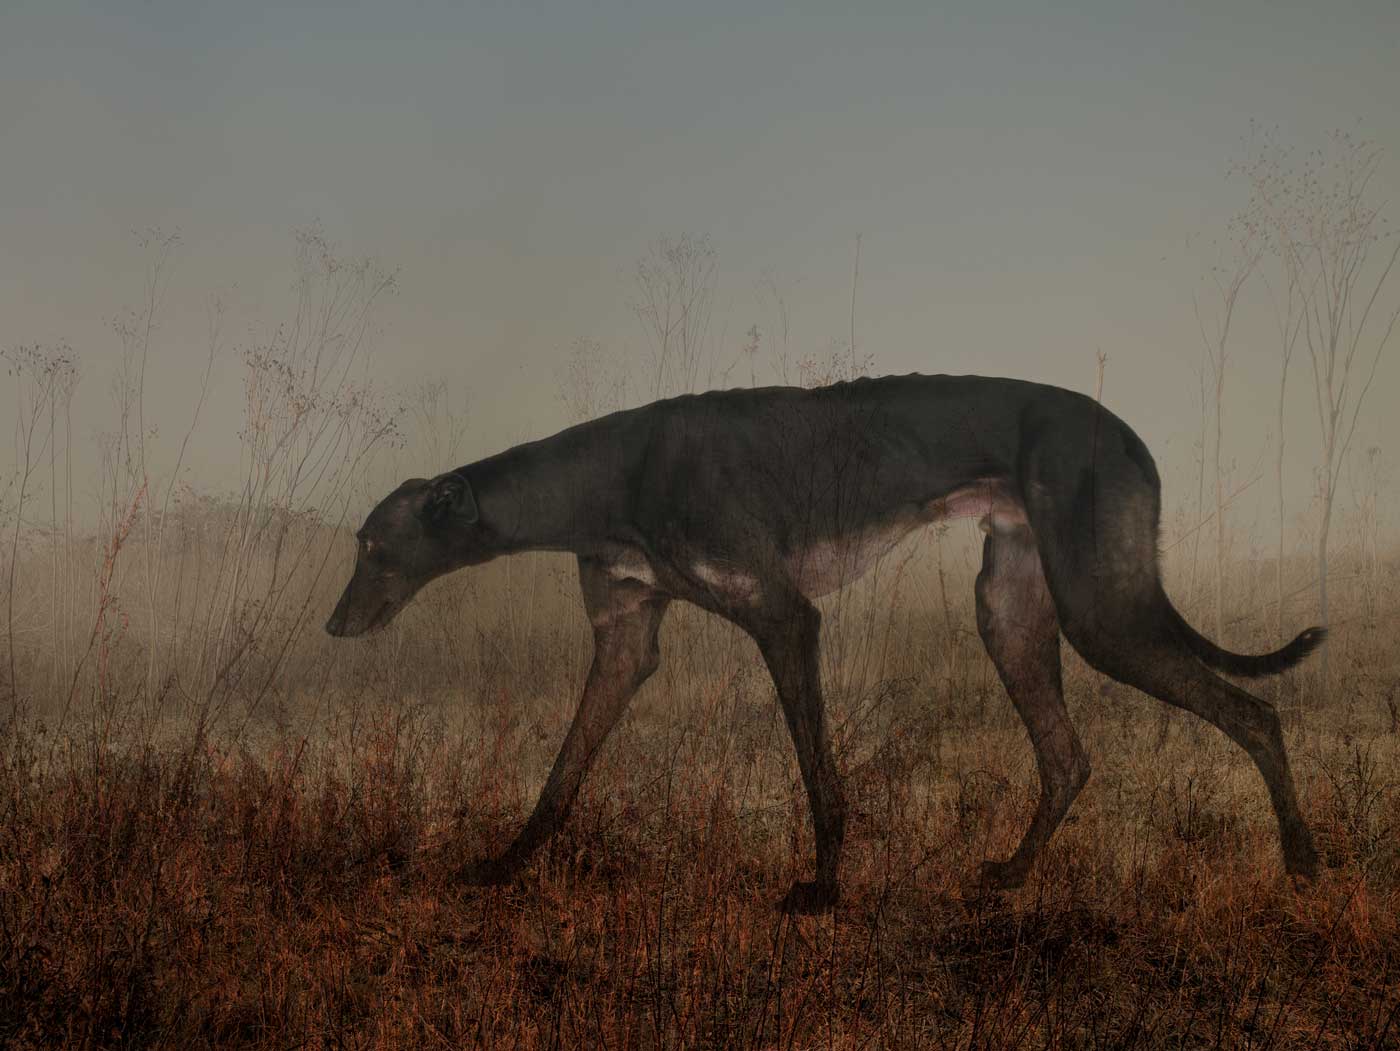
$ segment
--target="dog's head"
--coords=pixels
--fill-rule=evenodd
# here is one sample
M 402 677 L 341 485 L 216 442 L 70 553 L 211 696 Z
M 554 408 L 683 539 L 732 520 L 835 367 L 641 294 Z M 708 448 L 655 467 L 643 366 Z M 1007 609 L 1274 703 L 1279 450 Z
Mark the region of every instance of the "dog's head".
M 356 636 L 385 627 L 425 584 L 437 577 L 472 562 L 471 552 L 478 546 L 479 511 L 470 485 L 464 475 L 452 471 L 430 480 L 410 478 L 376 505 L 356 535 L 358 549 L 354 572 L 325 627 L 332 636 Z

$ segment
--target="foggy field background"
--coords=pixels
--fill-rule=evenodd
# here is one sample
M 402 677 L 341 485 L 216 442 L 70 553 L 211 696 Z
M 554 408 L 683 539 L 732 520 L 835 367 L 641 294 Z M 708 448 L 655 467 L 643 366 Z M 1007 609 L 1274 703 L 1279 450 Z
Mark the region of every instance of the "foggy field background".
M 642 1049 L 1380 1048 L 1400 1046 L 1400 536 L 1397 520 L 1400 126 L 1400 7 L 1391 0 L 1322 4 L 784 4 L 201 4 L 7 0 L 0 11 L 0 1045 L 7 1048 Z M 1321 622 L 1331 639 L 1297 671 L 1250 687 L 1279 709 L 1302 802 L 1326 866 L 1314 885 L 1287 880 L 1262 778 L 1218 731 L 1092 672 L 1065 646 L 1066 699 L 1094 773 L 1023 890 L 987 896 L 967 886 L 982 860 L 1009 854 L 1032 816 L 1039 786 L 1030 743 L 978 640 L 972 609 L 981 538 L 970 521 L 920 531 L 822 607 L 825 705 L 850 811 L 840 904 L 830 916 L 787 918 L 773 906 L 813 860 L 807 803 L 771 684 L 751 641 L 697 610 L 673 605 L 661 633 L 662 662 L 596 760 L 566 827 L 510 886 L 474 889 L 461 869 L 507 845 L 530 809 L 573 713 L 592 651 L 570 558 L 527 554 L 436 581 L 382 635 L 338 641 L 321 630 L 354 560 L 353 529 L 388 490 L 623 407 L 704 388 L 828 382 L 908 371 L 1017 376 L 1099 397 L 1143 438 L 1163 474 L 1162 560 L 1168 594 L 1197 629 L 1233 650 L 1262 652 Z
M 395 275 L 303 231 L 288 313 L 249 344 L 233 346 L 211 310 L 204 386 L 179 403 L 148 396 L 148 367 L 177 241 L 152 235 L 140 247 L 145 296 L 113 333 L 121 352 L 100 362 L 52 345 L 6 350 L 14 453 L 2 487 L 5 722 L 0 787 L 0 1037 L 15 1046 L 660 1047 L 1380 1046 L 1395 1039 L 1400 995 L 1400 659 L 1394 650 L 1399 576 L 1388 450 L 1356 442 L 1335 459 L 1327 659 L 1256 686 L 1282 713 L 1304 806 L 1329 868 L 1315 887 L 1286 882 L 1264 786 L 1244 755 L 1210 727 L 1091 672 L 1066 648 L 1066 694 L 1095 773 L 1025 890 L 987 900 L 963 892 L 980 859 L 1007 855 L 1023 831 L 1039 789 L 1031 749 L 976 635 L 971 599 L 981 540 L 971 522 L 923 530 L 822 606 L 826 705 L 852 811 L 842 902 L 833 917 L 787 919 L 772 905 L 812 854 L 805 797 L 768 678 L 751 641 L 692 608 L 672 608 L 662 634 L 663 663 L 601 754 L 566 829 L 513 887 L 480 891 L 456 879 L 461 865 L 504 847 L 528 811 L 571 716 L 592 651 L 569 557 L 526 554 L 435 582 L 382 635 L 335 641 L 320 629 L 350 571 L 360 517 L 396 481 L 465 463 L 474 401 L 457 376 L 398 389 L 375 383 L 369 365 L 392 353 L 374 314 Z M 1211 368 L 1227 348 L 1204 320 L 1201 372 L 1164 396 L 1189 457 L 1158 455 L 1166 481 L 1162 546 L 1168 592 L 1195 625 L 1235 650 L 1269 650 L 1318 618 L 1320 496 L 1294 491 L 1277 520 L 1268 495 L 1269 443 L 1222 454 Z M 882 371 L 858 335 L 859 256 L 853 257 L 849 332 L 811 351 L 756 326 L 736 345 L 708 327 L 719 257 L 704 238 L 660 238 L 640 256 L 628 294 L 646 340 L 632 355 L 583 339 L 566 348 L 548 382 L 569 419 L 721 382 L 823 383 Z M 182 461 L 192 443 L 211 440 L 236 453 L 237 468 L 207 486 Z M 82 385 L 106 386 L 107 416 L 75 420 L 72 400 Z M 207 406 L 242 402 L 237 433 L 205 434 Z M 1112 391 L 1115 360 L 1088 356 L 1081 389 Z M 1372 392 L 1368 412 L 1390 411 L 1393 369 Z M 232 361 L 238 385 L 207 381 Z

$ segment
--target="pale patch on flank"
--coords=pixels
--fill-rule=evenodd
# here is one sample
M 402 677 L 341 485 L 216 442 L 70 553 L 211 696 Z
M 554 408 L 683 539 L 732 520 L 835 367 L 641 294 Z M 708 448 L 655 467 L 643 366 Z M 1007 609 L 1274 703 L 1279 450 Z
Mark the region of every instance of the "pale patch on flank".
M 691 572 L 709 587 L 714 594 L 727 600 L 737 602 L 751 602 L 760 595 L 760 583 L 756 577 L 740 571 L 728 569 L 715 563 L 697 562 L 691 568 Z

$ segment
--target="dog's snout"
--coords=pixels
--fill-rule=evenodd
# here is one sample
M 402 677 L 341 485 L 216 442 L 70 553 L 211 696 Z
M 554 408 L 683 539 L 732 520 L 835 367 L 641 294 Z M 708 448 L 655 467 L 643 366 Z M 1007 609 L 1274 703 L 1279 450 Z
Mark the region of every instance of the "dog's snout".
M 338 602 L 325 624 L 325 629 L 328 634 L 334 637 L 345 637 L 348 633 L 348 626 L 350 618 L 349 587 Z

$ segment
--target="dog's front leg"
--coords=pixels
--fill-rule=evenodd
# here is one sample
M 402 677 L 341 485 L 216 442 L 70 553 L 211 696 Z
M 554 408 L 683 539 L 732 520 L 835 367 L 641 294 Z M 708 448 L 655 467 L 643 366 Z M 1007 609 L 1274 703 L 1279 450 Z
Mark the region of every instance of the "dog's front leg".
M 845 806 L 840 783 L 833 763 L 826 734 L 819 664 L 820 613 L 803 597 L 795 595 L 782 608 L 766 610 L 762 615 L 744 618 L 743 625 L 756 640 L 772 676 L 792 736 L 813 819 L 817 868 L 815 881 L 796 881 L 778 906 L 786 912 L 804 913 L 829 911 L 839 897 L 838 869 L 844 836 Z
M 580 558 L 580 579 L 587 611 L 594 628 L 595 652 L 579 707 L 532 814 L 517 837 L 501 856 L 472 863 L 463 874 L 470 883 L 487 884 L 504 882 L 512 878 L 535 851 L 562 825 L 594 756 L 620 718 L 637 689 L 653 673 L 660 659 L 656 635 L 670 599 L 631 581 L 612 581 L 602 566 Z

